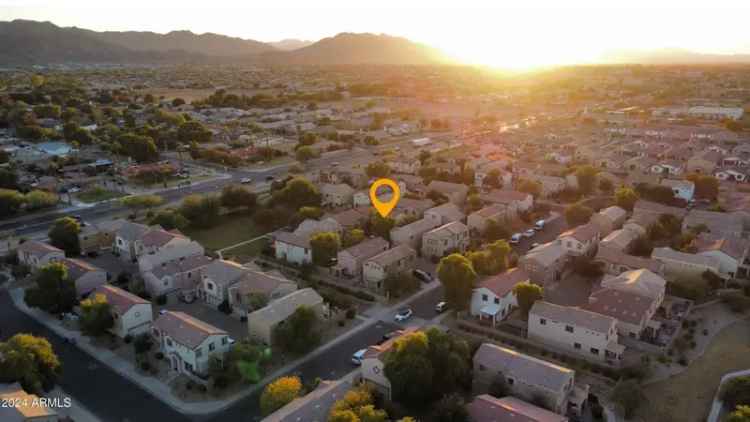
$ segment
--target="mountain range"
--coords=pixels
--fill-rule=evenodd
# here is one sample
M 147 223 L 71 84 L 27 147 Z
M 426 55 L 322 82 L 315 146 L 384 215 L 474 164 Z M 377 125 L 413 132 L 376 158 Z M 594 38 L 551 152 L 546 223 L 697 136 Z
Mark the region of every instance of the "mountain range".
M 711 54 L 699 53 L 685 49 L 675 48 L 663 48 L 665 49 L 643 50 L 631 50 L 627 49 L 613 50 L 606 53 L 601 57 L 599 61 L 604 63 L 627 64 L 707 64 L 732 63 L 750 63 L 750 54 Z
M 436 49 L 401 38 L 384 35 L 344 33 L 315 42 L 296 40 L 285 40 L 275 43 L 267 43 L 210 33 L 196 34 L 189 31 L 174 31 L 164 34 L 131 31 L 121 32 L 110 31 L 100 32 L 72 27 L 60 27 L 52 23 L 24 20 L 0 21 L 0 56 L 4 65 L 54 64 L 61 63 L 173 64 L 182 63 L 247 63 L 321 65 L 358 64 L 432 64 L 446 62 L 447 58 Z

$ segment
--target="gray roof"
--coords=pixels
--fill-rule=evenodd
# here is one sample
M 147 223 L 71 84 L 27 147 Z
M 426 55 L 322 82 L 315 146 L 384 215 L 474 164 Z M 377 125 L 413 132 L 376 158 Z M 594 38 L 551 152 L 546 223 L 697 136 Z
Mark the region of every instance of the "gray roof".
M 475 364 L 479 364 L 495 373 L 500 372 L 506 377 L 511 377 L 517 380 L 521 380 L 526 384 L 538 386 L 554 392 L 560 391 L 574 378 L 575 374 L 573 370 L 509 349 L 485 342 L 479 348 L 473 358 Z
M 285 231 L 278 231 L 273 236 L 276 241 L 304 248 L 305 249 L 310 249 L 310 244 L 309 239 L 304 238 L 297 235 L 293 233 Z
M 653 249 L 651 257 L 657 260 L 665 260 L 683 262 L 718 269 L 720 263 L 717 258 L 708 256 L 685 253 L 666 247 L 662 247 Z
M 475 397 L 466 407 L 470 417 L 473 422 L 566 422 L 569 420 L 565 416 L 551 412 L 545 409 L 511 396 L 498 398 L 485 394 Z
M 128 241 L 132 241 L 139 240 L 143 235 L 149 231 L 149 227 L 145 225 L 128 221 L 125 221 L 120 227 L 117 231 L 117 235 L 122 238 Z
M 454 221 L 462 220 L 465 216 L 459 207 L 452 203 L 449 202 L 429 209 L 424 212 L 428 213 L 432 213 L 448 219 Z
M 329 411 L 335 402 L 342 399 L 347 392 L 353 387 L 352 376 L 333 381 L 321 381 L 315 390 L 305 395 L 294 400 L 263 419 L 264 422 L 322 422 L 327 420 Z
M 204 277 L 211 279 L 214 282 L 219 285 L 229 285 L 239 280 L 249 270 L 240 264 L 232 261 L 224 260 L 215 260 L 204 267 Z
M 416 252 L 410 247 L 408 245 L 402 244 L 381 253 L 375 256 L 368 260 L 376 263 L 382 266 L 386 266 L 390 264 L 406 257 L 410 255 L 416 256 Z
M 567 307 L 558 305 L 543 301 L 535 302 L 530 311 L 530 315 L 541 317 L 554 321 L 564 322 L 576 326 L 583 327 L 595 332 L 604 333 L 608 333 L 612 325 L 616 323 L 616 319 L 602 315 L 575 307 Z
M 275 301 L 264 307 L 253 312 L 248 315 L 248 321 L 253 320 L 261 320 L 268 324 L 273 325 L 286 320 L 295 310 L 301 306 L 306 306 L 313 307 L 323 303 L 323 299 L 313 288 L 305 288 L 293 292 Z
M 367 259 L 388 249 L 388 242 L 384 239 L 380 237 L 372 237 L 374 238 L 367 239 L 340 252 L 345 252 L 355 258 L 362 259 Z
M 175 341 L 187 347 L 192 350 L 201 344 L 209 335 L 226 335 L 227 332 L 193 317 L 182 312 L 171 311 L 167 311 L 156 319 L 153 324 L 158 330 L 168 335 Z

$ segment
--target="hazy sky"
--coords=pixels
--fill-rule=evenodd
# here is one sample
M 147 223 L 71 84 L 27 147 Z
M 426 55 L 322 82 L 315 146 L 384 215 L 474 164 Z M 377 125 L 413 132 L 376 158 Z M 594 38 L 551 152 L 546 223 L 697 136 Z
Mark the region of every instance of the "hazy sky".
M 97 30 L 146 30 L 158 32 L 187 29 L 197 33 L 212 32 L 264 41 L 294 38 L 317 40 L 341 32 L 372 32 L 402 36 L 438 47 L 457 58 L 474 63 L 521 67 L 536 65 L 592 61 L 604 51 L 615 49 L 685 48 L 701 52 L 726 53 L 750 53 L 750 27 L 747 23 L 750 0 L 625 0 L 380 0 L 376 1 L 338 0 L 133 0 L 0 0 L 0 20 L 24 19 L 47 20 L 62 26 L 77 26 Z

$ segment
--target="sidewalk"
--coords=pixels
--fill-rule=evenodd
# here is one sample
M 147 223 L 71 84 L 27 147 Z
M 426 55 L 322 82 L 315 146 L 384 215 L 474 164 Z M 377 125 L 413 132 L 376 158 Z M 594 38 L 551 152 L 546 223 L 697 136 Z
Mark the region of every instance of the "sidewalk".
M 201 415 L 211 414 L 222 410 L 262 389 L 265 385 L 278 378 L 293 371 L 297 367 L 318 356 L 345 340 L 377 323 L 382 319 L 389 320 L 392 313 L 410 301 L 435 289 L 440 285 L 435 281 L 417 293 L 390 307 L 381 309 L 375 314 L 366 319 L 359 325 L 314 350 L 298 360 L 291 362 L 268 375 L 261 381 L 234 395 L 223 400 L 192 402 L 185 402 L 173 394 L 169 386 L 154 378 L 140 374 L 135 371 L 133 363 L 126 361 L 111 351 L 95 347 L 91 343 L 89 338 L 76 331 L 69 330 L 61 326 L 55 318 L 40 310 L 30 308 L 24 303 L 23 298 L 24 293 L 22 288 L 17 288 L 9 291 L 12 301 L 17 308 L 46 326 L 59 335 L 65 338 L 75 338 L 77 346 L 82 350 L 109 367 L 119 374 L 135 383 L 177 411 L 184 414 Z

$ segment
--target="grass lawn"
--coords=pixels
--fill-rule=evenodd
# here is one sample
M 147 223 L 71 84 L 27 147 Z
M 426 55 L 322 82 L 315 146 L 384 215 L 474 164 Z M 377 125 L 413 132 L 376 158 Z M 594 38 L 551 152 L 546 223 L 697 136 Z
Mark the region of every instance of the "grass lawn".
M 95 188 L 80 193 L 76 195 L 77 199 L 82 202 L 89 203 L 93 203 L 111 199 L 121 197 L 127 195 L 121 192 L 111 191 L 101 188 Z
M 222 255 L 226 258 L 232 257 L 236 257 L 239 262 L 246 262 L 259 255 L 260 255 L 264 248 L 268 243 L 268 239 L 259 239 L 253 242 L 247 243 L 240 246 L 223 251 Z
M 686 371 L 674 377 L 643 387 L 642 391 L 646 399 L 637 412 L 637 416 L 648 422 L 692 422 L 705 421 L 722 375 L 727 373 L 750 368 L 750 321 L 741 320 L 724 329 L 716 336 L 704 355 L 694 361 Z
M 200 243 L 207 249 L 216 250 L 251 239 L 260 235 L 264 234 L 264 231 L 256 226 L 252 218 L 252 214 L 242 213 L 234 213 L 236 214 L 225 215 L 220 217 L 220 223 L 213 227 L 204 229 L 188 227 L 183 231 L 187 236 Z

